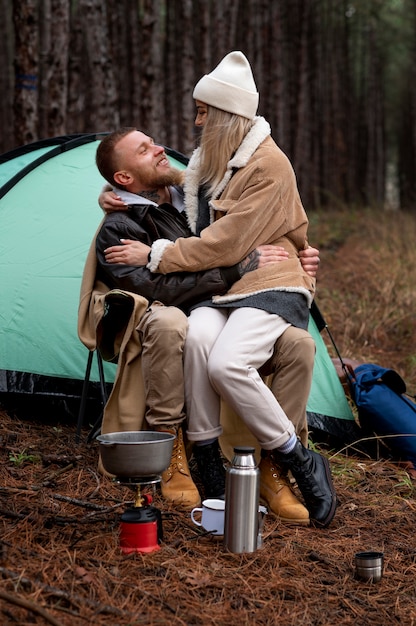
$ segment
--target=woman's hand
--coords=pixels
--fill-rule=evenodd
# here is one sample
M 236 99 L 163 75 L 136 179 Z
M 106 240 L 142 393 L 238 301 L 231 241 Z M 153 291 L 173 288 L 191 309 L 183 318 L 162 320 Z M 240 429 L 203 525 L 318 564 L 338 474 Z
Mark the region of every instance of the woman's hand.
M 148 256 L 151 249 L 150 247 L 138 241 L 126 239 L 120 239 L 123 245 L 112 246 L 104 250 L 106 262 L 113 263 L 124 264 L 134 266 L 145 266 L 148 262 Z
M 117 194 L 110 190 L 104 190 L 99 194 L 98 202 L 101 208 L 107 213 L 119 210 L 126 210 L 127 206 L 128 206 Z

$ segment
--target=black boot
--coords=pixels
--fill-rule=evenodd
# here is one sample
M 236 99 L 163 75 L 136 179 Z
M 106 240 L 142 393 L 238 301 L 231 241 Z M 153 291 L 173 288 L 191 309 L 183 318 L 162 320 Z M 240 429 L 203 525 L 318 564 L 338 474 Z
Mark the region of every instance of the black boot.
M 193 450 L 201 480 L 204 488 L 205 497 L 210 498 L 225 498 L 225 470 L 219 447 L 218 440 L 211 444 L 205 445 L 194 445 Z
M 328 526 L 334 516 L 337 503 L 336 493 L 333 484 L 328 460 L 320 454 L 306 448 L 298 441 L 294 449 L 288 454 L 284 454 L 276 450 L 273 451 L 274 458 L 280 462 L 282 466 L 291 471 L 297 482 L 300 491 L 305 501 L 306 506 L 309 512 L 312 525 L 323 527 Z

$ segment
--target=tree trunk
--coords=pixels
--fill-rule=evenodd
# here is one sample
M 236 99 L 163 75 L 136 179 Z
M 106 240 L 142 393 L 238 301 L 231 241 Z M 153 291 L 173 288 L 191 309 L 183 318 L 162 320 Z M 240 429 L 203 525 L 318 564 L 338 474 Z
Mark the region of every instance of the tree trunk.
M 107 3 L 97 0 L 79 0 L 79 10 L 82 23 L 82 57 L 81 76 L 83 83 L 83 91 L 85 95 L 84 122 L 84 130 L 89 131 L 103 131 L 112 130 L 119 126 L 119 116 L 117 104 L 117 93 L 114 73 L 116 69 L 110 50 L 109 32 L 107 17 Z
M 4 152 L 10 149 L 14 146 L 13 119 L 13 36 L 12 13 L 12 8 L 9 0 L 0 0 L 0 13 L 3 17 L 0 21 L 0 56 L 3 64 L 0 73 L 0 92 L 2 95 L 2 99 L 0 107 L 0 127 L 2 131 L 0 135 L 0 153 Z
M 195 108 L 194 101 L 192 97 L 193 88 L 195 84 L 194 69 L 194 61 L 195 55 L 193 26 L 194 22 L 194 17 L 192 13 L 192 0 L 183 0 L 182 5 L 182 9 L 179 22 L 183 31 L 181 51 L 181 63 L 180 63 L 182 79 L 180 83 L 179 96 L 179 114 L 177 120 L 179 135 L 182 139 L 181 144 L 182 151 L 186 154 L 190 154 L 194 147 L 194 140 L 193 123 L 195 115 Z
M 400 89 L 400 101 L 401 105 L 400 118 L 396 119 L 398 139 L 398 178 L 400 206 L 406 210 L 416 211 L 416 4 L 415 0 L 408 0 L 406 7 L 409 21 L 412 25 L 413 36 L 410 46 L 410 53 L 407 66 L 404 70 L 404 79 Z
M 13 3 L 13 17 L 15 37 L 15 79 L 14 102 L 14 127 L 16 141 L 18 145 L 32 142 L 38 139 L 38 83 L 39 65 L 38 4 L 37 0 L 23 0 Z
M 128 0 L 111 0 L 108 10 L 109 26 L 109 39 L 111 43 L 113 54 L 113 63 L 117 70 L 115 74 L 118 108 L 121 126 L 136 126 L 141 129 L 142 123 L 140 112 L 140 85 L 141 27 L 139 15 L 140 10 L 139 3 Z
M 161 141 L 161 129 L 164 122 L 161 107 L 164 71 L 162 64 L 160 21 L 161 17 L 161 0 L 141 0 L 140 5 L 141 22 L 140 27 L 139 63 L 137 79 L 139 80 L 139 93 L 138 110 L 140 114 L 140 125 L 143 131 L 152 136 L 157 143 Z
M 67 0 L 42 0 L 40 15 L 40 69 L 39 74 L 40 78 L 39 85 L 39 133 L 41 137 L 49 137 L 66 133 L 67 102 L 68 90 L 68 68 L 69 30 L 70 22 L 69 17 L 69 5 Z M 59 31 L 59 38 L 53 35 Z

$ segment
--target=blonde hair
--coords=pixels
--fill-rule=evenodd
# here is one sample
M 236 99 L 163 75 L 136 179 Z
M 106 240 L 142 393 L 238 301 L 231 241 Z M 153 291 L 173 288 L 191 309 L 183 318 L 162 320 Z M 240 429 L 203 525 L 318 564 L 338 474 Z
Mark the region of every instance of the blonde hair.
M 227 164 L 241 144 L 244 138 L 253 124 L 253 120 L 235 114 L 229 113 L 211 106 L 207 106 L 207 115 L 201 138 L 200 149 L 200 167 L 199 171 L 200 179 L 200 183 L 206 185 L 208 189 L 208 195 L 211 196 L 215 188 L 222 180 L 227 168 Z

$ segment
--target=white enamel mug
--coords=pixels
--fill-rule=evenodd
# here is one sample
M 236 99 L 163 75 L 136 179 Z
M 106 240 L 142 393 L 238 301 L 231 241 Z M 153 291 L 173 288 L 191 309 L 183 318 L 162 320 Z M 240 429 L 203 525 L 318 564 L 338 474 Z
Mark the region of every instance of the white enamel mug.
M 215 535 L 224 535 L 224 529 L 225 501 L 218 499 L 207 499 L 202 502 L 202 507 L 194 508 L 191 512 L 191 518 L 194 524 L 203 528 L 205 531 L 210 532 Z M 196 520 L 194 515 L 200 515 L 201 517 L 201 521 Z

